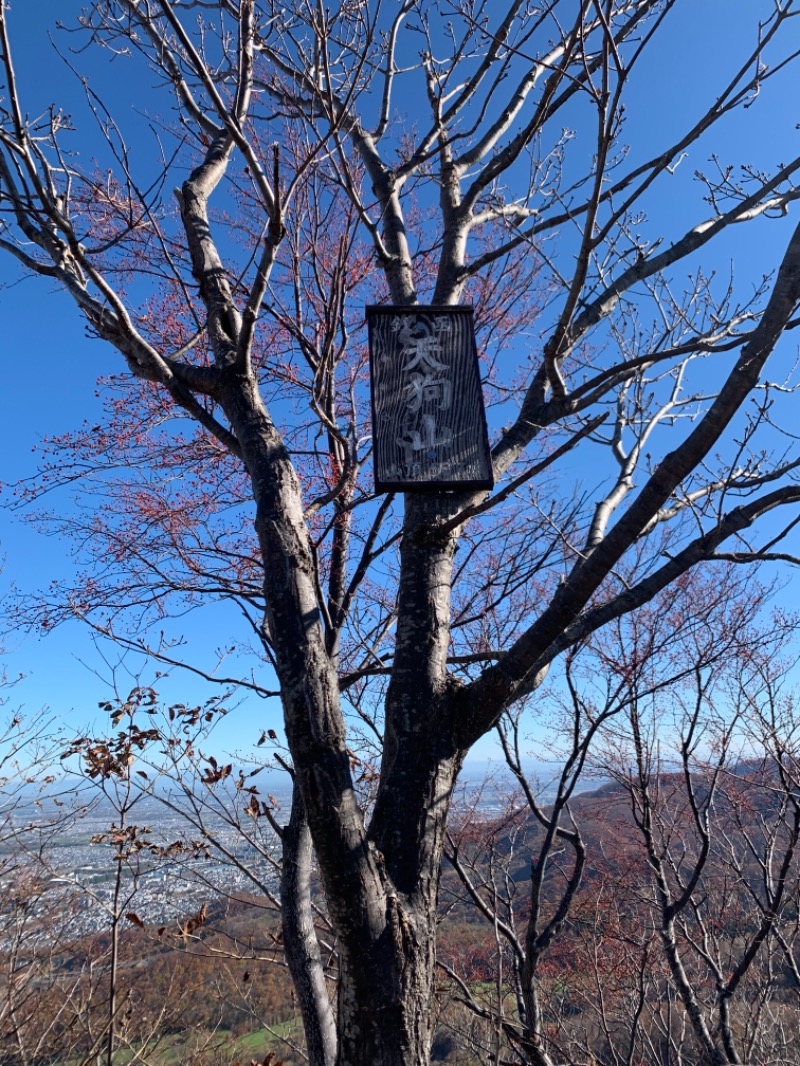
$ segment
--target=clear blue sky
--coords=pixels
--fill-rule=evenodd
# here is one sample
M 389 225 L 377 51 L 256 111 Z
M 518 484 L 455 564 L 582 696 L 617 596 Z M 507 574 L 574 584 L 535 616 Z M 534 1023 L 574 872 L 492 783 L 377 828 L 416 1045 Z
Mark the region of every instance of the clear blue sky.
M 69 300 L 44 279 L 16 280 L 14 265 L 0 258 L 0 324 L 4 360 L 2 438 L 0 478 L 5 484 L 32 474 L 37 460 L 32 450 L 41 435 L 70 430 L 96 411 L 95 384 L 98 375 L 118 369 L 118 358 L 112 350 L 85 338 L 83 325 Z M 634 153 L 644 156 L 663 144 L 667 131 L 679 129 L 697 109 L 696 98 L 719 86 L 742 52 L 755 15 L 772 11 L 772 0 L 685 0 L 665 29 L 656 59 L 628 113 Z M 109 672 L 79 623 L 62 628 L 44 640 L 12 634 L 6 642 L 5 662 L 10 675 L 26 674 L 13 698 L 35 714 L 46 705 L 78 727 L 94 717 L 96 704 L 109 693 L 101 678 Z M 733 163 L 760 162 L 769 167 L 798 153 L 800 112 L 796 79 L 784 78 L 766 87 L 760 106 L 739 114 L 715 136 L 714 147 Z M 80 0 L 14 0 L 10 16 L 22 89 L 35 99 L 30 108 L 79 94 L 73 78 L 49 47 L 46 30 L 59 18 L 66 21 L 82 7 Z M 0 549 L 5 557 L 4 587 L 12 580 L 22 590 L 72 573 L 74 564 L 63 542 L 38 534 L 5 509 L 0 512 Z M 750 271 L 755 279 L 773 266 L 796 220 L 764 222 L 752 227 L 746 261 L 737 261 L 738 276 Z M 253 712 L 239 715 L 226 729 L 220 741 L 230 747 L 251 742 L 262 727 L 277 724 L 276 700 L 268 711 L 251 699 L 246 705 Z M 134 106 L 116 69 L 80 55 L 75 64 L 90 63 L 90 72 L 124 118 Z M 659 203 L 653 225 L 669 230 L 687 220 L 676 181 L 671 197 Z M 175 677 L 162 684 L 166 700 L 200 700 L 209 692 L 193 678 Z M 195 654 L 209 639 L 200 614 L 185 624 Z M 696 157 L 684 164 L 684 187 L 688 189 L 693 169 L 707 161 Z M 725 267 L 736 236 L 718 248 L 719 263 Z M 75 105 L 77 121 L 89 124 Z M 53 500 L 58 507 L 67 504 L 63 496 Z M 136 105 L 143 103 L 137 87 Z

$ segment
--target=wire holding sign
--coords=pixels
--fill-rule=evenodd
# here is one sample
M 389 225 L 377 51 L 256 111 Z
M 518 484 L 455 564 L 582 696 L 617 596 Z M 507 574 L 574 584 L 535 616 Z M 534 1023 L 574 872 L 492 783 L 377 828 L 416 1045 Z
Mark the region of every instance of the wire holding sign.
M 375 483 L 377 492 L 394 489 L 437 490 L 456 488 L 490 488 L 493 484 L 486 421 L 482 397 L 471 307 L 440 307 L 416 305 L 412 307 L 367 307 L 370 342 Z

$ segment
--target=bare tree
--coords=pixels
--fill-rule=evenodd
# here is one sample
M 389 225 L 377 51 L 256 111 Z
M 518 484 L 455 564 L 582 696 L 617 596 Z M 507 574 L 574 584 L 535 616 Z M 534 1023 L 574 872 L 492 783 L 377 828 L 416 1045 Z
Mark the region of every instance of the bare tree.
M 119 940 L 124 902 L 123 870 L 128 862 L 121 826 L 114 826 L 117 837 L 108 926 L 109 949 L 83 954 L 75 948 L 76 922 L 89 897 L 92 906 L 104 906 L 95 893 L 70 880 L 58 863 L 59 845 L 77 833 L 88 806 L 86 797 L 76 793 L 53 771 L 67 741 L 52 719 L 27 720 L 20 711 L 10 715 L 0 736 L 3 754 L 0 758 L 0 881 L 4 893 L 0 913 L 0 1051 L 4 1061 L 21 1065 L 60 1061 L 65 1055 L 83 1064 L 109 1062 L 118 1043 L 124 1006 L 119 1000 Z
M 312 876 L 307 854 L 296 860 L 294 839 L 275 818 L 276 797 L 261 800 L 252 779 L 200 753 L 212 721 L 225 709 L 214 699 L 199 707 L 159 708 L 154 690 L 137 685 L 126 698 L 114 698 L 101 704 L 111 720 L 98 736 L 65 736 L 46 720 L 33 728 L 17 713 L 1 738 L 0 819 L 0 1056 L 14 1066 L 72 1061 L 81 1066 L 107 1064 L 126 1056 L 140 1062 L 158 1062 L 177 1051 L 197 1066 L 234 1061 L 241 1052 L 242 1025 L 249 1023 L 266 1043 L 283 1047 L 293 1063 L 307 1058 L 297 1034 L 303 1031 L 290 986 L 281 938 L 297 938 L 298 918 L 291 909 L 292 900 L 311 905 L 310 884 L 283 893 L 290 903 L 282 922 L 277 892 L 282 862 L 296 880 Z M 220 884 L 223 868 L 245 874 L 226 896 Z M 173 817 L 156 828 L 147 822 L 159 803 L 172 811 Z M 94 850 L 95 859 L 73 870 L 74 848 Z M 314 986 L 315 970 L 310 964 L 298 977 L 298 990 Z M 319 906 L 310 915 L 312 943 L 315 921 L 326 928 Z M 162 878 L 167 876 L 177 894 L 164 894 Z M 298 967 L 307 954 L 297 949 L 291 961 Z M 60 760 L 67 777 L 52 768 Z
M 796 1056 L 796 918 L 793 901 L 797 889 L 800 816 L 795 779 L 797 730 L 791 698 L 781 693 L 781 681 L 774 665 L 750 656 L 738 665 L 737 693 L 717 692 L 713 671 L 697 670 L 671 760 L 668 738 L 656 743 L 657 721 L 644 721 L 638 699 L 630 707 L 633 747 L 630 769 L 616 771 L 629 795 L 633 819 L 642 839 L 648 874 L 645 892 L 674 990 L 693 1038 L 684 1042 L 684 1052 L 703 1065 L 790 1060 Z M 742 757 L 742 733 L 748 734 L 747 758 Z M 665 1039 L 675 1040 L 665 1027 Z
M 445 896 L 462 916 L 476 910 L 496 941 L 483 956 L 499 990 L 471 978 L 462 965 L 439 962 L 453 983 L 454 995 L 495 1037 L 502 1061 L 535 1062 L 685 1063 L 700 1066 L 760 1061 L 788 1062 L 796 1058 L 797 983 L 794 978 L 798 824 L 795 779 L 797 727 L 792 694 L 783 690 L 793 658 L 783 653 L 797 623 L 778 615 L 771 625 L 753 624 L 763 612 L 765 590 L 730 570 L 677 596 L 670 588 L 643 611 L 616 622 L 579 653 L 566 656 L 566 683 L 553 687 L 549 720 L 559 739 L 554 780 L 543 795 L 525 772 L 518 716 L 501 726 L 506 758 L 519 787 L 497 815 L 471 808 L 462 813 L 448 833 L 447 856 L 457 878 L 447 881 Z M 598 790 L 577 795 L 576 782 L 588 763 L 605 778 Z
M 22 268 L 63 285 L 93 333 L 116 349 L 135 382 L 128 394 L 143 426 L 169 425 L 152 450 L 139 433 L 124 441 L 146 481 L 116 521 L 88 532 L 107 547 L 100 572 L 68 598 L 67 610 L 137 646 L 148 640 L 123 625 L 126 605 L 143 622 L 168 604 L 207 594 L 239 603 L 277 676 L 297 793 L 296 820 L 311 833 L 339 952 L 338 1016 L 313 1056 L 318 1063 L 410 1064 L 428 1062 L 439 871 L 451 793 L 466 754 L 537 683 L 552 660 L 722 553 L 739 563 L 789 557 L 781 543 L 798 519 L 779 517 L 799 500 L 793 438 L 773 435 L 781 412 L 765 370 L 800 303 L 800 230 L 792 233 L 774 274 L 746 290 L 712 275 L 702 256 L 716 238 L 758 218 L 784 217 L 798 196 L 799 157 L 767 170 L 761 160 L 738 168 L 714 156 L 678 205 L 684 226 L 675 235 L 646 237 L 645 213 L 668 189 L 685 154 L 713 151 L 714 127 L 759 101 L 760 90 L 797 58 L 791 36 L 795 0 L 753 9 L 751 48 L 660 150 L 644 160 L 624 151 L 624 107 L 679 0 L 552 0 L 542 5 L 418 1 L 283 6 L 265 0 L 94 0 L 79 18 L 82 44 L 155 79 L 161 98 L 151 168 L 88 80 L 83 83 L 106 169 L 85 168 L 72 147 L 70 120 L 55 106 L 30 119 L 11 58 L 12 13 L 3 4 L 0 26 L 4 79 L 0 136 L 0 245 Z M 493 407 L 494 492 L 407 492 L 402 507 L 369 494 L 369 418 L 363 379 L 363 348 L 350 300 L 358 293 L 404 305 L 476 301 L 488 361 L 486 390 Z M 362 804 L 347 735 L 347 711 L 381 750 L 374 804 Z M 188 441 L 194 475 L 185 494 L 163 488 L 176 441 Z M 568 456 L 587 456 L 601 488 L 573 493 Z M 518 334 L 513 343 L 498 312 L 512 305 Z M 761 540 L 749 530 L 768 513 L 772 522 Z M 132 425 L 120 404 L 114 437 Z M 403 120 L 406 103 L 419 113 L 417 130 Z M 177 182 L 175 211 L 161 193 Z M 83 474 L 68 466 L 50 482 Z M 165 551 L 149 550 L 153 529 Z M 378 271 L 354 284 L 369 262 Z

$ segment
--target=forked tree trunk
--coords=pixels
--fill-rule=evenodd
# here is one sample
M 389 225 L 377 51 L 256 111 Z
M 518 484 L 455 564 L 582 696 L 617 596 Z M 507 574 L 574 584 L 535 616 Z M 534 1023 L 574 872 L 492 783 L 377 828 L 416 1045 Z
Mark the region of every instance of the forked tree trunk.
M 304 521 L 299 486 L 283 443 L 262 404 L 254 376 L 247 371 L 231 375 L 219 397 L 234 430 L 251 477 L 257 508 L 256 527 L 264 565 L 265 590 L 289 747 L 314 846 L 340 958 L 336 1066 L 428 1066 L 430 1053 L 437 897 L 446 823 L 452 791 L 464 754 L 454 740 L 451 685 L 445 664 L 449 639 L 450 585 L 455 539 L 451 534 L 430 538 L 433 516 L 441 512 L 430 499 L 408 502 L 407 534 L 401 547 L 400 618 L 392 680 L 387 699 L 381 784 L 372 820 L 367 830 L 353 783 L 336 671 L 325 644 L 318 603 L 316 566 Z

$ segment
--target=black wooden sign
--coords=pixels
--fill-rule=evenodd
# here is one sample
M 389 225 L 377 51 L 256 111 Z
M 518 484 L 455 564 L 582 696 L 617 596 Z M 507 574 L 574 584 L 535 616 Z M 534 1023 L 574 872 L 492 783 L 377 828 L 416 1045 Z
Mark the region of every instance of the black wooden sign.
M 375 491 L 475 488 L 492 488 L 493 479 L 474 331 L 472 306 L 413 306 L 409 307 L 367 306 L 371 369 Z

